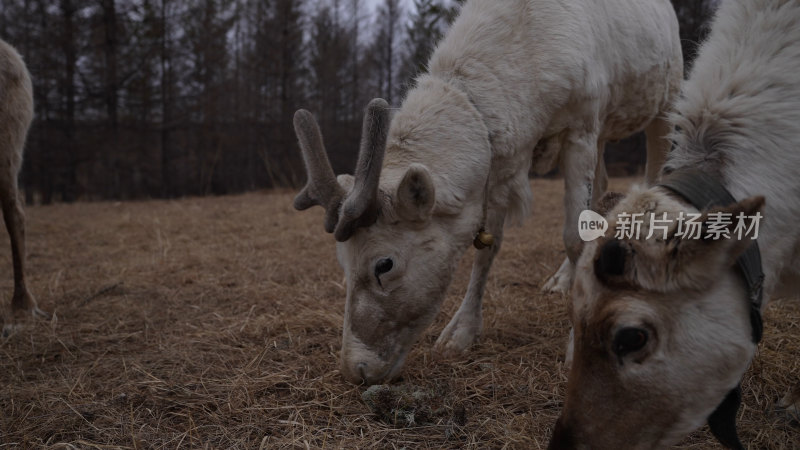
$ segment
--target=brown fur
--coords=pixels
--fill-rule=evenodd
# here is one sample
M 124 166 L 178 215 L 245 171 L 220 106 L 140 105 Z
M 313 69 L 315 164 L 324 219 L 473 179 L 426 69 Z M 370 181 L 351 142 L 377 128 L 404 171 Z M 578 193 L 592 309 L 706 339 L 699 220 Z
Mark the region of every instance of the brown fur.
M 607 215 L 619 202 L 624 196 L 622 193 L 613 191 L 607 191 L 596 203 L 594 209 L 597 213 L 603 216 Z
M 597 302 L 597 309 L 593 315 L 583 314 L 575 318 L 583 324 L 575 329 L 576 352 L 585 356 L 571 365 L 569 380 L 592 380 L 588 384 L 572 382 L 568 385 L 564 412 L 556 425 L 549 449 L 566 449 L 587 448 L 604 450 L 620 448 L 619 436 L 639 436 L 657 433 L 659 428 L 676 420 L 675 415 L 655 413 L 659 411 L 671 411 L 665 406 L 671 401 L 669 396 L 650 388 L 645 399 L 639 393 L 647 390 L 634 389 L 620 380 L 617 368 L 623 364 L 611 351 L 611 341 L 614 334 L 618 313 L 624 310 L 624 301 L 609 292 Z M 650 339 L 645 347 L 633 355 L 625 364 L 639 364 L 652 354 L 659 343 L 655 328 L 651 325 Z M 654 412 L 648 418 L 648 427 L 643 429 L 639 417 L 642 413 L 642 408 L 634 406 L 646 404 L 649 411 Z M 626 448 L 636 449 L 649 447 L 637 441 L 631 440 L 626 442 Z M 595 413 L 596 405 L 614 405 L 601 415 Z M 611 427 L 615 430 L 614 435 L 596 432 Z M 616 405 L 634 405 L 630 408 L 620 408 Z M 588 442 L 592 443 L 588 448 L 580 444 Z
M 731 255 L 738 255 L 751 244 L 751 239 L 685 239 L 675 236 L 677 229 L 676 221 L 677 215 L 674 211 L 665 211 L 657 202 L 635 205 L 644 209 L 627 209 L 626 212 L 635 211 L 645 212 L 640 238 L 621 240 L 620 244 L 625 251 L 624 273 L 618 275 L 596 274 L 607 285 L 616 287 L 641 288 L 649 291 L 668 292 L 684 289 L 694 290 L 706 288 L 713 280 L 709 279 L 732 260 Z M 703 225 L 701 235 L 706 236 L 706 227 L 711 213 L 727 213 L 734 217 L 741 213 L 750 216 L 763 208 L 764 198 L 759 196 L 749 198 L 731 206 L 714 208 L 703 212 L 699 220 Z M 652 239 L 646 239 L 650 217 L 654 214 L 660 218 L 664 211 L 672 222 L 666 239 L 659 238 L 660 231 L 656 231 Z M 597 261 L 607 242 L 618 239 L 612 235 L 618 222 L 612 218 L 617 216 L 613 214 L 609 224 L 610 235 L 599 240 L 594 260 Z M 732 233 L 735 223 L 735 219 L 727 229 Z
M 622 200 L 609 214 L 609 228 L 605 236 L 587 245 L 578 265 L 578 273 L 571 292 L 573 298 L 571 315 L 574 326 L 574 356 L 570 371 L 565 406 L 554 433 L 550 448 L 588 448 L 597 449 L 658 447 L 675 440 L 675 436 L 697 427 L 696 418 L 685 417 L 683 411 L 700 409 L 698 398 L 723 397 L 727 391 L 712 392 L 703 385 L 684 386 L 683 395 L 675 396 L 670 384 L 662 381 L 666 373 L 674 374 L 673 359 L 679 347 L 684 356 L 707 350 L 708 342 L 693 340 L 697 330 L 696 316 L 708 313 L 716 305 L 700 304 L 700 300 L 709 286 L 731 289 L 742 280 L 722 277 L 749 243 L 750 239 L 684 239 L 675 236 L 677 227 L 674 221 L 680 211 L 697 211 L 659 187 L 645 191 L 639 190 Z M 726 379 L 726 374 L 737 371 L 732 365 L 747 360 L 752 349 L 731 341 L 727 351 L 736 356 L 716 364 L 684 366 L 682 370 L 693 373 L 692 377 Z M 708 325 L 712 342 L 731 332 L 750 346 L 747 306 L 743 300 L 730 313 L 733 319 Z M 644 347 L 631 352 L 617 353 L 612 345 L 618 332 L 624 328 L 640 329 L 648 333 Z M 616 239 L 615 234 L 619 213 L 644 213 L 639 238 Z M 702 212 L 699 222 L 706 223 L 711 212 L 741 213 L 750 216 L 764 208 L 763 197 L 752 197 L 730 206 Z M 673 220 L 665 239 L 661 234 L 647 238 L 651 215 L 661 218 L 663 213 Z M 711 411 L 699 411 L 704 419 Z

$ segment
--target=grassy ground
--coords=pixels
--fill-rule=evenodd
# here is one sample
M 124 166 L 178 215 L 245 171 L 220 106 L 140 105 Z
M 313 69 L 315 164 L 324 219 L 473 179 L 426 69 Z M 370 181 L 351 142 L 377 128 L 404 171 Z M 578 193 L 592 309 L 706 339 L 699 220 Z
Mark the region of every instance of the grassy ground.
M 291 209 L 292 192 L 167 201 L 58 205 L 28 208 L 30 285 L 42 308 L 55 314 L 52 321 L 38 321 L 0 343 L 0 448 L 203 448 L 364 447 L 397 448 L 486 447 L 545 448 L 566 387 L 562 355 L 569 327 L 564 298 L 540 294 L 540 287 L 565 257 L 560 239 L 562 184 L 559 180 L 536 180 L 534 214 L 523 226 L 510 229 L 489 280 L 482 342 L 463 358 L 442 361 L 431 354 L 431 345 L 464 295 L 473 249 L 465 255 L 439 317 L 408 358 L 403 381 L 435 393 L 440 408 L 430 424 L 397 429 L 376 419 L 361 399 L 363 388 L 345 384 L 337 369 L 344 298 L 342 274 L 334 255 L 333 238 L 323 232 L 320 208 L 300 213 Z M 766 312 L 766 334 L 758 356 L 745 380 L 745 406 L 740 414 L 741 437 L 751 449 L 800 449 L 800 428 L 773 411 L 773 403 L 800 378 L 800 302 L 775 301 Z M 3 233 L 0 248 L 0 299 L 9 303 L 12 286 L 9 251 Z M 682 448 L 720 448 L 703 428 L 682 443 Z M 612 180 L 618 189 L 629 181 Z

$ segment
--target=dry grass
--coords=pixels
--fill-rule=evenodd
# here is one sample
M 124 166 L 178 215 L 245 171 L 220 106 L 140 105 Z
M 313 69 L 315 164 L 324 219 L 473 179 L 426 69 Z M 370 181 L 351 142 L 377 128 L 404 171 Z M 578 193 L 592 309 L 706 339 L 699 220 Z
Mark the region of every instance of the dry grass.
M 321 211 L 293 212 L 290 192 L 170 201 L 60 205 L 28 208 L 31 285 L 43 308 L 55 313 L 52 322 L 40 321 L 0 343 L 0 440 L 5 446 L 27 448 L 202 448 L 365 447 L 398 448 L 484 447 L 545 448 L 564 393 L 563 350 L 569 326 L 563 298 L 539 294 L 539 287 L 564 258 L 560 236 L 562 187 L 559 180 L 536 180 L 534 216 L 522 227 L 511 229 L 490 278 L 484 316 L 485 330 L 481 343 L 462 359 L 439 361 L 430 352 L 432 342 L 456 308 L 465 290 L 472 250 L 464 258 L 439 317 L 407 360 L 404 381 L 436 391 L 445 407 L 465 411 L 466 424 L 443 417 L 431 425 L 396 429 L 375 419 L 360 398 L 364 389 L 345 384 L 337 370 L 344 295 L 331 237 L 322 232 Z M 800 428 L 773 412 L 773 404 L 800 375 L 800 304 L 778 301 L 767 310 L 765 340 L 744 385 L 746 405 L 740 417 L 742 439 L 752 448 L 800 449 Z M 7 244 L 0 246 L 0 292 L 7 303 L 12 288 Z M 683 448 L 719 448 L 704 429 L 682 443 Z

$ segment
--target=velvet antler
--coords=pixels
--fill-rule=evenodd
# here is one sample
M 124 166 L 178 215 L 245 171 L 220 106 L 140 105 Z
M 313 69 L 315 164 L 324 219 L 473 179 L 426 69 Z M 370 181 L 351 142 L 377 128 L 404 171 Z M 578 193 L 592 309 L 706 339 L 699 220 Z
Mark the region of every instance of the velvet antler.
M 304 210 L 315 205 L 322 206 L 326 211 L 324 227 L 327 233 L 333 232 L 339 219 L 339 209 L 345 194 L 344 190 L 337 181 L 332 169 L 324 148 L 321 132 L 313 116 L 309 111 L 302 109 L 296 112 L 293 121 L 307 171 L 307 184 L 295 198 L 294 207 L 298 210 Z
M 301 109 L 295 114 L 294 121 L 295 130 L 299 140 L 308 176 L 308 182 L 301 192 L 295 198 L 294 205 L 296 209 L 303 210 L 315 205 L 323 206 L 326 210 L 325 229 L 328 233 L 333 232 L 336 239 L 341 242 L 348 240 L 357 228 L 371 226 L 377 219 L 379 208 L 379 179 L 387 140 L 389 119 L 388 105 L 383 99 L 373 99 L 368 106 L 364 120 L 360 150 L 354 176 L 354 184 L 350 193 L 346 194 L 335 178 L 325 151 L 320 130 L 311 113 Z
M 379 207 L 378 200 L 378 187 L 388 133 L 389 115 L 387 102 L 382 99 L 376 98 L 369 103 L 365 116 L 362 131 L 361 146 L 354 176 L 354 187 L 343 204 L 339 222 L 336 227 L 335 238 L 341 242 L 346 241 L 357 228 L 372 225 L 377 219 Z

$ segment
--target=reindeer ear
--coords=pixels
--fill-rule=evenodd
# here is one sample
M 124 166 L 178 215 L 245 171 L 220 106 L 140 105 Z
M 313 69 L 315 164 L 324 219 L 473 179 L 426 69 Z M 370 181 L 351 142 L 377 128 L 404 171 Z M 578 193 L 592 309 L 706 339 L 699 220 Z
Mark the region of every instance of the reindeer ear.
M 753 196 L 731 205 L 720 208 L 713 208 L 703 214 L 701 218 L 703 232 L 698 244 L 701 246 L 705 245 L 707 250 L 721 252 L 726 259 L 727 265 L 732 265 L 741 254 L 752 242 L 753 232 L 747 234 L 743 232 L 752 229 L 755 216 L 760 213 L 763 208 L 765 201 L 763 196 Z M 727 232 L 729 238 L 720 237 L 714 240 L 714 226 Z M 738 231 L 737 227 L 745 227 Z M 741 236 L 738 235 L 741 230 Z
M 432 178 L 426 167 L 420 164 L 411 164 L 398 186 L 396 195 L 397 201 L 397 212 L 399 216 L 406 220 L 418 222 L 424 222 L 430 219 L 435 203 L 435 189 Z
M 702 231 L 700 238 L 681 237 L 676 243 L 672 268 L 674 279 L 681 285 L 688 287 L 702 288 L 715 280 L 721 271 L 735 264 L 736 260 L 752 243 L 754 222 L 761 218 L 760 213 L 764 205 L 764 197 L 759 196 L 748 198 L 726 207 L 714 208 L 703 213 L 701 217 Z M 717 234 L 721 231 L 728 235 Z

